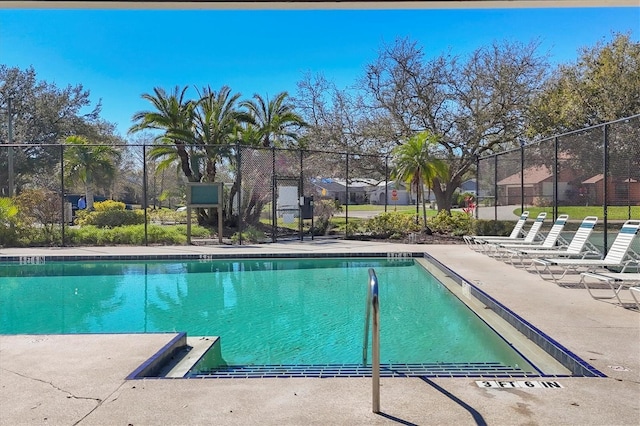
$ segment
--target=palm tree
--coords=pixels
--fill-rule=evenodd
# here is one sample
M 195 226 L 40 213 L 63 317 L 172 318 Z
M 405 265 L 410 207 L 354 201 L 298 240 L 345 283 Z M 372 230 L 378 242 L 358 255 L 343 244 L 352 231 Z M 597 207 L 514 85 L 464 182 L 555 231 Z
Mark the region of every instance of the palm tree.
M 297 144 L 299 139 L 298 130 L 306 125 L 302 117 L 293 111 L 293 106 L 287 102 L 288 98 L 288 92 L 280 92 L 273 100 L 263 99 L 260 95 L 255 94 L 252 100 L 242 102 L 241 106 L 247 108 L 261 134 L 261 142 L 263 147 L 283 147 Z
M 208 181 L 215 181 L 217 170 L 217 165 L 222 159 L 231 157 L 234 145 L 237 140 L 241 124 L 246 123 L 252 123 L 252 118 L 245 112 L 238 110 L 237 105 L 240 94 L 231 95 L 231 89 L 227 86 L 223 86 L 218 93 L 208 87 L 204 88 L 196 109 L 194 119 L 194 125 L 195 143 L 205 151 L 206 157 L 205 175 Z
M 90 143 L 85 137 L 79 136 L 68 136 L 65 141 L 66 147 L 64 151 L 64 168 L 67 178 L 70 182 L 82 185 L 87 202 L 87 209 L 92 209 L 94 200 L 94 190 L 97 182 L 101 182 L 106 185 L 114 178 L 117 170 L 115 165 L 120 156 L 120 152 L 111 146 L 105 145 L 98 145 Z
M 194 167 L 194 160 L 190 154 L 189 149 L 195 142 L 195 138 L 193 126 L 196 103 L 185 99 L 185 95 L 188 85 L 182 89 L 176 86 L 171 94 L 167 94 L 163 88 L 154 88 L 154 95 L 144 93 L 141 97 L 152 103 L 155 109 L 150 111 L 142 111 L 135 113 L 132 119 L 136 123 L 129 130 L 129 134 L 148 129 L 161 130 L 165 131 L 155 140 L 175 145 L 175 153 L 180 161 L 180 166 L 187 179 L 192 182 L 198 182 L 202 178 L 198 167 Z
M 398 146 L 392 151 L 394 166 L 392 173 L 392 177 L 403 181 L 416 188 L 416 223 L 418 222 L 419 208 L 418 202 L 422 199 L 424 227 L 426 227 L 426 203 L 424 195 L 424 185 L 431 189 L 434 179 L 438 177 L 445 177 L 448 172 L 448 166 L 444 161 L 434 158 L 431 154 L 431 148 L 437 144 L 438 137 L 427 131 L 415 135 L 407 140 L 404 144 Z

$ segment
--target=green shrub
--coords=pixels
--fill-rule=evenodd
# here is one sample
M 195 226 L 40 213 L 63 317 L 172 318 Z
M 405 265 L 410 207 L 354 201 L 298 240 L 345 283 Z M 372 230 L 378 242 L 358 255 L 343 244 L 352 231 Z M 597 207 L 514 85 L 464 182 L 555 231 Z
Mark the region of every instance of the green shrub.
M 388 212 L 386 213 L 382 213 L 366 221 L 364 225 L 365 231 L 374 237 L 381 238 L 389 238 L 393 236 L 398 238 L 420 230 L 420 226 L 416 225 L 413 217 L 397 212 Z
M 192 224 L 191 229 L 191 236 L 198 238 L 205 238 L 211 236 L 210 230 L 204 227 L 197 225 Z M 179 225 L 175 225 L 170 227 L 176 229 L 180 233 L 186 236 L 187 232 L 187 228 L 186 224 L 181 224 Z M 163 228 L 167 228 L 167 226 L 163 226 Z
M 11 198 L 4 197 L 0 197 L 0 245 L 7 247 L 14 246 L 16 245 L 18 238 L 18 234 L 16 228 L 19 210 Z
M 450 214 L 445 211 L 440 211 L 435 217 L 427 218 L 427 223 L 432 232 L 437 233 L 458 236 L 467 235 L 473 233 L 474 228 L 473 223 L 474 219 L 468 214 L 461 212 L 451 212 Z
M 120 202 L 112 200 L 104 200 L 106 201 L 98 202 L 94 203 L 93 208 L 95 212 L 117 211 L 121 211 L 125 210 L 126 206 L 123 202 Z
M 319 217 L 314 220 L 314 225 L 311 231 L 312 235 L 319 236 L 328 235 L 332 226 L 331 220 L 323 217 Z
M 478 235 L 486 235 L 507 236 L 510 234 L 514 226 L 513 221 L 505 221 L 487 220 L 479 219 L 475 221 L 473 234 Z
M 98 202 L 94 204 L 94 211 L 88 212 L 80 212 L 75 223 L 81 226 L 92 225 L 101 228 L 112 228 L 129 225 L 144 224 L 144 212 L 139 210 L 125 210 L 125 203 L 109 200 L 102 202 Z
M 55 191 L 39 188 L 37 189 L 24 189 L 14 200 L 19 209 L 19 221 L 26 227 L 33 227 L 39 229 L 34 234 L 35 240 L 31 242 L 32 244 L 45 245 L 50 245 L 59 241 L 60 234 L 59 227 L 62 217 L 60 206 L 60 200 Z
M 361 230 L 360 222 L 354 221 L 350 221 L 352 222 L 348 222 L 345 226 L 345 234 L 347 237 L 351 237 L 361 232 L 362 228 Z
M 313 235 L 328 235 L 331 231 L 332 225 L 331 218 L 338 212 L 342 212 L 342 207 L 339 201 L 331 199 L 321 199 L 314 202 L 313 212 L 316 217 L 313 229 L 310 230 Z
M 84 226 L 80 228 L 68 230 L 68 241 L 73 245 L 93 245 L 97 246 L 110 245 L 143 245 L 145 241 L 144 238 L 144 224 L 140 225 L 132 225 L 113 228 L 101 228 L 91 225 Z M 186 244 L 186 226 L 175 226 L 147 225 L 147 238 L 149 244 L 180 245 Z M 210 232 L 205 228 L 198 226 L 193 226 L 191 232 L 192 236 L 199 237 L 205 237 L 210 235 Z
M 170 224 L 187 223 L 187 211 L 176 211 L 171 209 L 165 208 L 161 208 L 159 209 L 148 209 L 148 213 L 149 221 L 151 222 L 163 224 Z M 195 219 L 197 222 L 197 214 L 192 212 L 192 223 Z
M 6 226 L 11 224 L 15 220 L 17 215 L 19 211 L 17 207 L 11 198 L 4 197 L 0 197 L 0 225 Z

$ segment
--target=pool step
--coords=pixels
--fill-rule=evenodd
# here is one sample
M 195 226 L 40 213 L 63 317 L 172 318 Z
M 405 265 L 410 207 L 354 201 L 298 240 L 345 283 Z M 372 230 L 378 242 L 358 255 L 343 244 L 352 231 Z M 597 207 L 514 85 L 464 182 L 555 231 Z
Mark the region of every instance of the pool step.
M 198 378 L 256 378 L 315 377 L 320 378 L 343 377 L 371 377 L 371 365 L 365 366 L 359 364 L 324 364 L 320 365 L 233 365 L 225 366 L 190 374 L 189 377 Z M 499 363 L 421 363 L 419 364 L 381 364 L 380 377 L 508 377 L 538 377 L 539 373 L 526 372 L 516 367 L 505 366 Z

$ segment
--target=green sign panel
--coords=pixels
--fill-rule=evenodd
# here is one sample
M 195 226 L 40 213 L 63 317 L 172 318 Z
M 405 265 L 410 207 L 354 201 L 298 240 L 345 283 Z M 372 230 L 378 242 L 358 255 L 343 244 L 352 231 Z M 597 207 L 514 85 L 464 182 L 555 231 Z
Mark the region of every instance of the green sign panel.
M 188 183 L 187 200 L 187 204 L 192 207 L 214 207 L 219 206 L 222 202 L 222 183 Z

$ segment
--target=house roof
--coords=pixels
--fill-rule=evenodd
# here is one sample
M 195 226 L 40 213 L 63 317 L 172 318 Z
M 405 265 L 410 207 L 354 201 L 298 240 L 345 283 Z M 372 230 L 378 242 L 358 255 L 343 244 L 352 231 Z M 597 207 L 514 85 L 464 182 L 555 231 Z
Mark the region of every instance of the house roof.
M 344 179 L 322 178 L 320 179 L 314 179 L 312 183 L 317 187 L 326 189 L 327 191 L 336 192 L 342 192 L 346 191 L 346 182 Z M 362 178 L 364 179 L 354 179 L 349 182 L 349 192 L 361 192 L 368 188 L 375 187 L 378 182 L 375 180 Z
M 584 184 L 593 184 L 603 180 L 603 174 L 598 174 L 582 182 Z
M 326 190 L 330 192 L 342 192 L 346 189 L 344 185 L 329 179 L 321 179 L 323 180 L 318 180 L 312 183 L 318 187 Z
M 535 166 L 524 169 L 524 184 L 537 184 L 542 182 L 548 179 L 553 176 L 552 172 L 545 166 Z M 521 177 L 520 173 L 516 173 L 498 181 L 497 185 L 520 185 L 521 181 Z
M 598 174 L 582 182 L 584 184 L 594 184 L 599 182 L 603 180 L 603 174 Z M 631 178 L 627 178 L 625 179 L 617 182 L 628 183 L 634 183 L 639 182 L 635 179 Z

